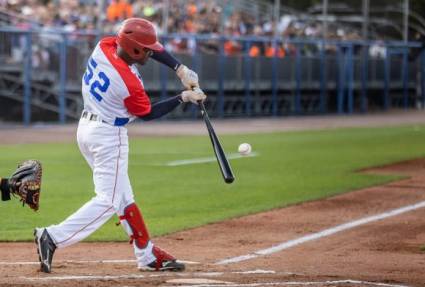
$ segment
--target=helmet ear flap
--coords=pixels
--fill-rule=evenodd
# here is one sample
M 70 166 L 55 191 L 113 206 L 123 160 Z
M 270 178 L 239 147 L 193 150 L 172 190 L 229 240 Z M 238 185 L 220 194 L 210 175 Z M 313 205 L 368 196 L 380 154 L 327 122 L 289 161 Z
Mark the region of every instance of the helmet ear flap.
M 137 44 L 124 33 L 121 34 L 117 36 L 117 43 L 131 58 L 135 60 L 139 60 L 143 55 L 140 49 Z

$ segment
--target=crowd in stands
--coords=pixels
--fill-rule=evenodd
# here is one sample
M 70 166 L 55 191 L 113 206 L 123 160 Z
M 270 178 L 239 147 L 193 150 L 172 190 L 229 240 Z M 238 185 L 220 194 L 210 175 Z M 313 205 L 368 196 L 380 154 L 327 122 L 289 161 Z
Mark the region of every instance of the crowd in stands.
M 60 29 L 72 33 L 101 30 L 109 35 L 115 33 L 123 20 L 130 17 L 141 17 L 151 20 L 156 26 L 159 35 L 168 34 L 200 35 L 205 34 L 232 36 L 256 36 L 260 37 L 275 36 L 285 38 L 323 38 L 323 32 L 321 23 L 308 23 L 298 20 L 294 15 L 283 15 L 276 24 L 270 15 L 253 15 L 237 7 L 233 0 L 106 0 L 102 1 L 96 0 L 0 0 L 0 10 L 9 15 L 11 25 L 22 27 L 38 27 L 45 30 Z M 290 44 L 280 44 L 276 47 L 271 43 L 255 42 L 246 50 L 243 42 L 229 39 L 224 44 L 224 51 L 226 55 L 240 54 L 245 51 L 252 57 L 263 56 L 271 57 L 275 56 L 282 57 L 295 53 L 295 47 Z M 174 52 L 181 53 L 192 53 L 197 49 L 213 53 L 220 49 L 219 41 L 214 38 L 199 42 L 190 37 L 176 37 L 167 43 L 167 48 Z M 330 26 L 326 38 L 342 40 L 353 40 L 360 39 L 359 32 L 353 29 L 348 29 Z M 305 54 L 314 53 L 319 47 L 306 45 L 303 50 Z M 332 52 L 335 47 L 330 46 L 327 51 Z M 163 25 L 166 18 L 167 25 Z M 98 3 L 104 3 L 103 7 Z

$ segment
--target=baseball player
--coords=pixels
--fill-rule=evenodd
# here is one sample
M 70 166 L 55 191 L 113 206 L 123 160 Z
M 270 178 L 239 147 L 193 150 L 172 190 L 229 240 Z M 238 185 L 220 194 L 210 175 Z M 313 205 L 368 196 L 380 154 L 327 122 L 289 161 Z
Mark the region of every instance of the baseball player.
M 89 58 L 86 71 L 82 79 L 82 93 L 84 101 L 84 110 L 78 125 L 77 138 L 79 149 L 92 170 L 96 195 L 72 215 L 59 224 L 43 228 L 35 228 L 34 233 L 39 256 L 41 271 L 50 273 L 53 255 L 56 249 L 65 247 L 81 241 L 95 231 L 116 213 L 119 218 L 133 245 L 138 268 L 142 270 L 181 271 L 186 267 L 171 255 L 152 243 L 140 210 L 135 202 L 128 174 L 128 160 L 129 146 L 126 125 L 135 119 L 152 120 L 165 115 L 184 102 L 198 103 L 198 101 L 204 101 L 206 97 L 199 87 L 197 74 L 181 63 L 166 51 L 159 42 L 152 23 L 143 19 L 131 18 L 124 21 L 116 37 L 104 37 L 97 45 Z M 150 57 L 174 70 L 187 90 L 176 96 L 152 104 L 144 88 L 143 80 L 134 64 L 144 65 Z

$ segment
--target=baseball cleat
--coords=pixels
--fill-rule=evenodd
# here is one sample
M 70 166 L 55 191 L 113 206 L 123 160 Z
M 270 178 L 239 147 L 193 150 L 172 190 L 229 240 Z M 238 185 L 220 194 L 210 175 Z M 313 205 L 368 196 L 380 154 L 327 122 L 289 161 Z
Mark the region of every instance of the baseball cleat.
M 185 266 L 184 264 L 179 262 L 176 260 L 170 260 L 162 261 L 158 264 L 157 260 L 156 259 L 155 261 L 149 264 L 148 265 L 148 266 L 150 270 L 161 271 L 176 271 L 176 272 L 185 270 Z
M 139 269 L 144 270 L 165 271 L 184 271 L 186 266 L 182 263 L 177 261 L 174 257 L 163 250 L 156 246 L 154 246 L 152 250 L 154 256 L 155 256 L 156 260 L 145 266 Z
M 35 242 L 37 246 L 37 250 L 39 257 L 40 265 L 40 269 L 42 272 L 49 273 L 51 272 L 51 266 L 53 255 L 56 249 L 56 246 L 45 228 L 35 228 L 34 230 Z

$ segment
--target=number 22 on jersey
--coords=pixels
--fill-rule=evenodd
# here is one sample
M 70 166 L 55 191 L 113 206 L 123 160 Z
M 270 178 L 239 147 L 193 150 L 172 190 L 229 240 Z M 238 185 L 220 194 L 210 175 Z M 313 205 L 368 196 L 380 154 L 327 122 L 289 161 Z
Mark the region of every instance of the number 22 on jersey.
M 97 64 L 95 60 L 92 58 L 90 58 L 87 65 L 87 69 L 83 77 L 83 78 L 85 85 L 90 86 L 90 93 L 96 100 L 100 102 L 103 98 L 102 99 L 101 93 L 105 93 L 107 90 L 110 84 L 110 80 L 109 79 L 104 72 L 101 71 L 96 71 Z M 93 81 L 93 77 L 96 72 L 97 72 L 97 76 L 99 78 Z

